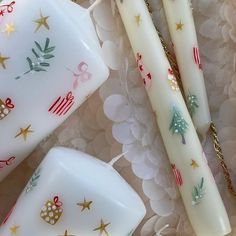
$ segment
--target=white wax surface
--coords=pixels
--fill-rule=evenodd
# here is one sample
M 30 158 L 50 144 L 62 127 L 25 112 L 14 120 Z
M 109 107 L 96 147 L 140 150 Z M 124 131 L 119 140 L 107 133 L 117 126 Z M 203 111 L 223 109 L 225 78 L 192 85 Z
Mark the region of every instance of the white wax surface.
M 0 229 L 0 234 L 5 236 L 10 235 L 10 228 L 14 226 L 20 226 L 17 232 L 17 236 L 33 235 L 37 236 L 64 235 L 65 230 L 68 230 L 68 234 L 75 235 L 98 236 L 100 231 L 95 230 L 100 224 L 102 219 L 105 224 L 110 224 L 106 227 L 107 235 L 116 236 L 126 236 L 136 228 L 144 216 L 146 212 L 144 205 L 140 198 L 137 194 L 123 178 L 109 165 L 93 157 L 81 152 L 64 148 L 53 148 L 48 154 L 40 166 L 40 177 L 37 179 L 36 184 L 31 190 L 27 192 L 30 182 L 28 184 L 18 200 L 13 212 L 8 220 Z M 58 196 L 62 204 L 61 208 L 63 212 L 56 224 L 52 225 L 43 220 L 40 215 L 42 208 L 47 201 L 54 198 L 54 196 Z M 83 210 L 77 203 L 83 203 L 85 199 L 91 202 L 90 207 Z M 106 235 L 104 231 L 100 235 Z
M 179 188 L 188 215 L 197 236 L 221 236 L 229 233 L 231 230 L 228 217 L 224 206 L 213 177 L 206 160 L 197 134 L 180 91 L 176 91 L 173 79 L 169 73 L 170 66 L 165 54 L 149 13 L 143 0 L 136 0 L 134 5 L 132 1 L 126 0 L 116 0 L 121 15 L 135 55 L 139 54 L 142 57 L 137 57 L 139 69 L 142 69 L 142 76 L 146 84 L 147 92 L 149 96 L 153 109 L 156 114 L 157 120 L 161 133 Z M 182 133 L 172 133 L 173 129 L 179 131 L 184 120 L 187 124 Z M 179 114 L 181 121 L 172 123 L 173 118 L 177 118 Z M 178 111 L 178 115 L 174 116 L 174 109 Z M 173 81 L 170 87 L 170 77 Z M 149 81 L 150 74 L 152 79 Z
M 6 14 L 1 18 L 0 26 L 4 28 L 6 24 L 11 23 L 15 25 L 15 31 L 9 34 L 0 33 L 0 56 L 9 57 L 4 63 L 5 69 L 0 63 L 0 100 L 5 104 L 9 97 L 14 107 L 10 109 L 10 113 L 4 118 L 0 120 L 0 168 L 0 181 L 24 159 L 35 147 L 43 138 L 49 134 L 58 126 L 92 94 L 107 78 L 109 73 L 101 55 L 101 50 L 88 11 L 75 4 L 68 1 L 61 0 L 57 1 L 40 0 L 34 1 L 21 0 L 16 2 L 13 6 L 13 12 Z M 36 40 L 44 49 L 47 37 L 50 39 L 50 47 L 56 46 L 51 53 L 55 56 L 45 61 L 50 64 L 45 71 L 37 72 L 33 71 L 24 75 L 29 69 L 27 58 L 28 56 L 34 62 L 38 62 L 32 51 L 33 48 L 38 54 L 39 51 L 35 43 Z M 49 110 L 58 99 L 55 108 L 68 98 L 68 96 L 72 99 L 73 104 L 66 114 L 62 115 L 56 114 L 55 109 Z M 49 29 L 43 24 L 37 31 L 38 24 L 34 22 L 42 17 L 47 17 L 47 22 Z M 25 129 L 30 126 L 29 133 L 19 135 L 21 129 Z M 84 72 L 89 73 L 89 79 L 79 76 Z M 23 76 L 19 80 L 14 79 L 21 74 Z M 11 157 L 15 157 L 11 162 L 7 162 Z M 0 6 L 9 2 L 4 0 Z
M 182 80 L 187 102 L 189 99 L 188 95 L 193 95 L 197 97 L 197 101 L 196 103 L 198 107 L 193 107 L 196 111 L 192 115 L 193 121 L 196 128 L 199 133 L 204 137 L 208 131 L 210 125 L 211 119 L 210 115 L 208 102 L 202 69 L 204 69 L 204 65 L 201 64 L 200 55 L 198 55 L 199 50 L 196 32 L 192 14 L 192 11 L 189 0 L 181 0 L 175 1 L 167 0 L 163 0 L 163 4 L 165 11 L 168 24 L 178 64 Z M 178 28 L 178 24 L 180 28 Z

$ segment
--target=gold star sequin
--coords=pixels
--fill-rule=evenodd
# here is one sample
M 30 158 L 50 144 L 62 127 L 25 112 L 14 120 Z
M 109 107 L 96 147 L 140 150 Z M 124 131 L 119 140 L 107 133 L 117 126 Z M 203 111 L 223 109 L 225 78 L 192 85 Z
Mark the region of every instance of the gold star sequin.
M 81 211 L 84 211 L 86 209 L 90 210 L 91 208 L 91 204 L 94 202 L 90 201 L 86 201 L 85 197 L 84 199 L 84 202 L 80 203 L 77 203 L 78 206 L 82 207 Z
M 11 33 L 15 32 L 15 27 L 14 23 L 9 23 L 5 24 L 5 30 L 4 28 L 3 33 L 7 33 L 8 35 L 8 37 Z
M 94 229 L 93 231 L 100 231 L 100 235 L 102 235 L 104 233 L 108 236 L 109 235 L 106 229 L 108 226 L 109 225 L 111 224 L 109 223 L 107 223 L 105 224 L 102 218 L 101 221 L 100 226 Z
M 31 127 L 31 125 L 27 126 L 29 127 L 24 128 L 20 128 L 20 132 L 14 137 L 16 138 L 20 136 L 23 136 L 24 140 L 26 141 L 27 138 L 29 133 L 33 133 L 34 131 L 30 129 Z
M 194 168 L 192 169 L 194 169 L 199 167 L 198 163 L 194 160 L 192 158 L 191 163 L 190 165 Z
M 178 30 L 182 31 L 184 26 L 184 25 L 181 21 L 178 23 L 176 23 L 176 29 L 178 32 Z
M 66 229 L 64 235 L 58 235 L 61 236 L 75 236 L 73 235 L 68 234 L 68 231 Z
M 137 24 L 139 26 L 141 22 L 141 15 L 139 14 L 135 16 L 135 21 Z
M 5 61 L 11 59 L 8 57 L 2 56 L 0 53 L 0 63 L 3 68 L 6 69 Z
M 19 225 L 16 225 L 10 228 L 11 234 L 17 234 L 17 232 L 20 227 Z
M 50 28 L 47 21 L 48 21 L 49 16 L 43 16 L 41 10 L 40 13 L 40 18 L 34 21 L 34 22 L 38 24 L 36 29 L 35 32 L 36 32 L 43 26 L 47 29 L 49 30 Z

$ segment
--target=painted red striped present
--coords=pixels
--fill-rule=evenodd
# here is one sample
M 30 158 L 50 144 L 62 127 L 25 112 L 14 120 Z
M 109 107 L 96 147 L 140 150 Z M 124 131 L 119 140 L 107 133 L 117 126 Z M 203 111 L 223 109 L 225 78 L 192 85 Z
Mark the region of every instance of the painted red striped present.
M 48 111 L 59 116 L 66 115 L 67 112 L 71 109 L 74 104 L 74 97 L 71 91 L 65 96 L 67 97 L 61 97 L 61 96 L 57 98 L 57 99 L 52 105 L 49 109 Z
M 202 66 L 201 62 L 200 55 L 198 47 L 193 47 L 193 52 L 195 64 L 198 65 L 199 69 L 202 70 Z
M 183 181 L 182 176 L 180 171 L 176 166 L 175 164 L 171 164 L 172 170 L 174 174 L 176 182 L 178 186 L 182 186 L 183 185 Z

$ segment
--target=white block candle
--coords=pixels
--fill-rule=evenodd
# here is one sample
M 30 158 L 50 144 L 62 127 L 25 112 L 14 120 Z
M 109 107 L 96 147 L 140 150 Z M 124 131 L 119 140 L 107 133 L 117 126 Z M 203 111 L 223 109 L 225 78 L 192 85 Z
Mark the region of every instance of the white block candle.
M 114 170 L 112 166 L 84 153 L 69 149 L 63 148 L 53 148 L 48 154 L 40 166 L 33 175 L 17 202 L 14 208 L 10 213 L 0 228 L 0 235 L 9 236 L 13 234 L 19 236 L 31 235 L 38 236 L 43 236 L 58 235 L 67 236 L 72 235 L 77 236 L 81 235 L 92 236 L 106 235 L 107 236 L 131 236 L 135 229 L 141 221 L 146 212 L 143 202 L 137 194 L 125 180 Z
M 108 78 L 108 70 L 102 59 L 100 46 L 91 20 L 89 11 L 69 1 L 60 0 L 56 1 L 46 0 L 29 1 L 25 0 L 18 1 L 2 0 L 0 6 L 0 108 L 0 181 L 30 153 L 40 141 L 58 126 Z
M 209 129 L 211 121 L 206 90 L 205 85 L 203 73 L 203 68 L 201 63 L 198 44 L 196 32 L 193 18 L 192 11 L 189 0 L 163 0 L 164 8 L 173 44 L 180 72 L 185 94 L 187 104 L 195 126 L 198 132 L 204 137 Z
M 149 13 L 144 0 L 135 0 L 135 2 L 128 0 L 116 0 L 118 7 L 135 55 L 137 58 L 138 65 L 154 111 L 156 116 L 159 127 L 171 164 L 184 204 L 190 220 L 195 231 L 198 236 L 220 236 L 228 234 L 231 230 L 228 217 L 224 206 L 213 177 L 208 165 L 197 134 L 174 76 Z

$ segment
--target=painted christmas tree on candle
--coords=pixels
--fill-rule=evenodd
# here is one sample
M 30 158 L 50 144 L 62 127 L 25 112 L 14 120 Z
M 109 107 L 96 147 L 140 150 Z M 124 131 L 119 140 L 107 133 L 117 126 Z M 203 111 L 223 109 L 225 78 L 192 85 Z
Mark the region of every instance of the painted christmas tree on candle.
M 187 97 L 187 104 L 189 112 L 191 116 L 191 117 L 196 113 L 196 109 L 200 108 L 199 107 L 198 103 L 198 99 L 197 96 L 189 93 L 189 95 Z
M 188 127 L 188 123 L 186 122 L 182 116 L 180 111 L 175 107 L 173 107 L 173 115 L 171 123 L 169 128 L 172 132 L 173 134 L 177 134 L 181 135 L 182 139 L 182 143 L 185 144 L 186 144 L 185 136 L 184 136 L 186 132 Z

